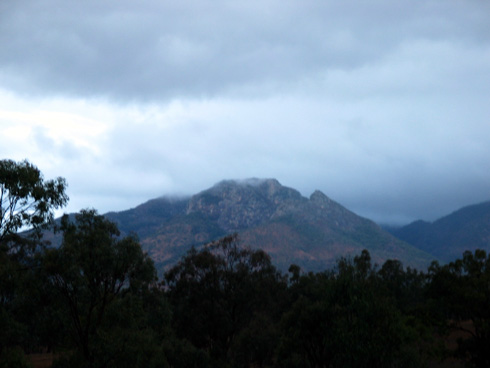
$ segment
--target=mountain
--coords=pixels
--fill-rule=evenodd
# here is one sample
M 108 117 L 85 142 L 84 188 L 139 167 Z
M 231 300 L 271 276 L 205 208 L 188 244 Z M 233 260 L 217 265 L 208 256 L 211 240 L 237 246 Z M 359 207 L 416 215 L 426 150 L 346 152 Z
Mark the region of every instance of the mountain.
M 409 243 L 443 261 L 448 262 L 461 257 L 464 251 L 468 250 L 483 249 L 490 253 L 490 201 L 482 203 L 468 206 L 460 209 L 447 216 L 443 217 L 432 223 L 419 220 L 399 229 L 392 231 L 393 235 Z
M 318 271 L 333 266 L 339 257 L 359 254 L 364 249 L 368 249 L 374 261 L 380 264 L 387 259 L 399 259 L 406 265 L 425 269 L 432 259 L 428 254 L 392 236 L 370 220 L 360 217 L 329 198 L 320 191 L 315 191 L 309 198 L 303 197 L 297 190 L 283 186 L 276 179 L 251 179 L 241 181 L 227 180 L 188 198 L 159 198 L 151 200 L 133 209 L 105 214 L 108 218 L 117 223 L 123 233 L 136 232 L 144 248 L 155 261 L 159 269 L 164 269 L 175 263 L 192 246 L 198 246 L 237 231 L 243 244 L 255 248 L 261 248 L 271 255 L 273 262 L 285 271 L 292 263 L 300 265 L 304 270 Z

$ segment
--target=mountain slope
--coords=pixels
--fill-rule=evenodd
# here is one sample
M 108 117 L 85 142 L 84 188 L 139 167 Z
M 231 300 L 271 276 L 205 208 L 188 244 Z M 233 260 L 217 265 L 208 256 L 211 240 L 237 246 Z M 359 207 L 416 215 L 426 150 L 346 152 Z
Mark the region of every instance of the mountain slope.
M 460 209 L 432 223 L 421 221 L 417 221 L 392 232 L 395 236 L 431 254 L 435 257 L 447 262 L 460 258 L 465 250 L 483 249 L 490 253 L 490 201 L 469 206 Z
M 317 190 L 309 198 L 303 197 L 298 191 L 283 186 L 275 179 L 252 179 L 243 181 L 224 181 L 189 198 L 173 199 L 162 198 L 153 200 L 127 211 L 107 214 L 109 218 L 117 223 L 123 232 L 137 232 L 142 244 L 162 270 L 175 262 L 193 245 L 198 246 L 237 231 L 244 245 L 263 249 L 271 255 L 274 263 L 284 270 L 292 263 L 296 263 L 306 270 L 318 271 L 333 266 L 338 257 L 359 254 L 363 248 L 369 250 L 375 262 L 381 263 L 390 258 L 396 258 L 411 266 L 425 268 L 432 259 L 429 255 L 397 239 L 369 220 L 358 216 Z

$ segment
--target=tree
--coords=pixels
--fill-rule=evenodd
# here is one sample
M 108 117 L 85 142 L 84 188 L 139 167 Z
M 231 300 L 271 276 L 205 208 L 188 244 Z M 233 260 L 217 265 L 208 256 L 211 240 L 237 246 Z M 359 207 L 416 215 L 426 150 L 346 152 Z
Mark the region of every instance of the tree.
M 186 340 L 209 356 L 215 366 L 225 365 L 233 363 L 237 366 L 261 366 L 272 359 L 275 339 L 270 337 L 275 331 L 268 325 L 276 319 L 277 306 L 286 287 L 286 281 L 271 263 L 269 255 L 260 250 L 253 250 L 240 246 L 236 233 L 210 244 L 199 250 L 193 249 L 175 266 L 165 274 L 166 284 L 170 301 L 174 308 L 174 328 L 181 338 Z
M 392 260 L 388 259 L 382 266 L 378 272 L 378 276 L 388 294 L 396 300 L 397 306 L 403 313 L 410 314 L 424 314 L 426 284 L 427 278 L 424 273 L 415 269 L 408 267 L 404 269 L 403 264 L 398 260 Z
M 140 341 L 148 350 L 148 334 L 142 333 L 144 321 L 138 322 L 143 310 L 141 296 L 149 291 L 150 287 L 156 280 L 156 273 L 152 260 L 142 250 L 135 236 L 120 238 L 117 226 L 92 210 L 84 210 L 75 216 L 75 222 L 71 222 L 67 215 L 62 218 L 61 230 L 63 234 L 63 241 L 59 248 L 47 249 L 44 258 L 44 266 L 49 282 L 57 293 L 62 305 L 71 338 L 86 367 L 124 367 L 137 355 L 126 356 L 122 354 Z M 121 361 L 123 355 L 127 358 Z
M 459 339 L 456 355 L 466 361 L 469 366 L 476 367 L 490 367 L 490 352 L 488 348 L 490 343 L 490 256 L 483 250 L 477 249 L 474 253 L 467 251 L 463 253 L 463 258 L 442 266 L 435 262 L 431 266 L 429 270 L 430 283 L 428 292 L 438 312 L 441 313 L 450 330 L 462 333 L 467 337 Z
M 338 259 L 336 270 L 316 274 L 310 273 L 298 277 L 297 268 L 292 268 L 294 281 L 290 286 L 291 308 L 284 314 L 281 325 L 281 341 L 278 353 L 278 366 L 291 367 L 329 368 L 334 367 L 387 367 L 392 366 L 409 367 L 422 366 L 410 345 L 413 341 L 413 332 L 406 322 L 404 317 L 391 297 L 386 294 L 372 264 L 368 251 L 364 250 L 358 257 Z
M 17 162 L 5 159 L 0 161 L 0 364 L 14 365 L 13 361 L 5 362 L 18 354 L 10 354 L 13 348 L 18 352 L 23 350 L 17 346 L 26 347 L 33 339 L 30 329 L 33 318 L 32 311 L 36 309 L 33 296 L 37 282 L 33 272 L 36 265 L 34 254 L 40 239 L 40 230 L 46 227 L 53 218 L 53 211 L 65 205 L 68 199 L 66 192 L 66 181 L 62 178 L 45 181 L 39 169 L 27 161 Z M 25 237 L 18 234 L 19 230 L 35 230 L 30 232 L 31 237 Z
M 20 229 L 25 228 L 31 228 L 38 230 L 50 223 L 53 219 L 53 210 L 64 206 L 68 200 L 66 193 L 66 180 L 60 177 L 54 180 L 45 181 L 39 169 L 27 161 L 17 162 L 8 159 L 0 161 L 0 243 L 12 236 Z

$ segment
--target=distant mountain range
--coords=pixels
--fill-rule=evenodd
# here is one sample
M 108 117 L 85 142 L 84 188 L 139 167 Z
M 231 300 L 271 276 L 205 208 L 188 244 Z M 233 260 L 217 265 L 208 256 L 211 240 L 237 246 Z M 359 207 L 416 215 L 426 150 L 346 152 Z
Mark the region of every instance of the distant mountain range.
M 329 198 L 320 191 L 315 191 L 309 198 L 303 197 L 297 190 L 283 186 L 276 179 L 252 179 L 241 181 L 227 180 L 197 194 L 187 198 L 170 198 L 164 197 L 151 200 L 133 209 L 105 214 L 109 219 L 117 223 L 123 233 L 135 232 L 139 237 L 143 247 L 153 259 L 160 270 L 164 270 L 174 263 L 193 246 L 199 246 L 236 231 L 244 245 L 265 250 L 280 269 L 287 270 L 290 264 L 297 264 L 307 271 L 321 271 L 333 266 L 339 257 L 357 255 L 364 249 L 368 249 L 374 262 L 381 264 L 388 259 L 399 259 L 406 265 L 423 269 L 434 259 L 433 255 L 394 237 L 370 220 L 360 217 Z
M 419 220 L 401 228 L 391 230 L 392 234 L 426 252 L 430 253 L 436 258 L 444 262 L 449 262 L 462 257 L 462 253 L 466 250 L 474 251 L 476 249 L 483 249 L 490 253 L 490 201 L 479 204 L 467 206 L 452 213 L 432 223 Z

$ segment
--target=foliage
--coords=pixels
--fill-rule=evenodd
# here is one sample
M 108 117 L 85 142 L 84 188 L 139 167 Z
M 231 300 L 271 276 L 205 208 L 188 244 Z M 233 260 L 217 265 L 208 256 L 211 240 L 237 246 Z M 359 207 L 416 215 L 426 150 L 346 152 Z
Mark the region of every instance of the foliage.
M 438 316 L 448 323 L 449 330 L 464 332 L 469 337 L 458 340 L 458 348 L 457 355 L 473 367 L 490 367 L 490 352 L 488 348 L 490 343 L 490 257 L 484 250 L 477 250 L 473 253 L 467 250 L 462 258 L 441 267 L 436 261 L 431 266 L 429 270 L 430 283 L 429 296 L 437 309 L 443 314 Z M 471 328 L 465 327 L 464 321 L 471 321 Z
M 420 361 L 413 355 L 414 349 L 410 349 L 410 353 L 405 352 L 412 342 L 413 331 L 406 325 L 404 316 L 382 286 L 381 280 L 371 264 L 369 252 L 364 251 L 353 259 L 341 258 L 337 263 L 336 271 L 304 275 L 298 278 L 296 269 L 292 269 L 294 282 L 291 287 L 293 298 L 291 309 L 284 315 L 282 323 L 282 339 L 278 357 L 282 366 L 299 367 L 371 367 L 400 366 L 405 367 L 420 366 Z
M 142 308 L 139 299 L 134 296 L 147 292 L 150 286 L 156 279 L 156 273 L 151 260 L 142 250 L 136 239 L 131 236 L 120 239 L 117 227 L 93 210 L 85 210 L 76 215 L 76 220 L 73 224 L 66 215 L 62 220 L 63 241 L 60 247 L 47 250 L 43 260 L 49 283 L 62 301 L 66 326 L 69 326 L 69 334 L 86 367 L 97 367 L 120 366 L 114 364 L 121 358 L 121 353 L 141 340 L 142 345 L 147 337 L 139 328 L 138 318 Z
M 113 368 L 138 367 L 374 367 L 420 367 L 445 364 L 438 349 L 449 335 L 457 332 L 461 338 L 452 358 L 471 367 L 490 367 L 490 257 L 485 251 L 465 252 L 462 257 L 444 266 L 434 262 L 425 273 L 404 266 L 397 260 L 389 260 L 379 267 L 373 265 L 369 252 L 365 250 L 352 258 L 339 258 L 334 269 L 304 274 L 298 265 L 291 265 L 289 277 L 278 272 L 265 252 L 242 246 L 236 233 L 197 249 L 192 249 L 173 267 L 167 271 L 163 283 L 158 283 L 153 263 L 133 235 L 122 237 L 116 225 L 93 210 L 85 210 L 73 217 L 63 216 L 60 228 L 63 238 L 60 248 L 35 247 L 16 233 L 30 226 L 37 236 L 52 218 L 54 209 L 66 203 L 64 179 L 45 182 L 37 169 L 26 161 L 19 163 L 4 159 L 0 164 L 2 209 L 0 223 L 0 367 L 29 367 L 26 353 L 43 350 L 61 352 L 53 367 Z M 202 218 L 189 217 L 197 230 Z
M 250 336 L 257 327 L 256 319 L 272 319 L 271 310 L 286 285 L 285 281 L 271 264 L 269 256 L 262 251 L 240 248 L 236 234 L 224 238 L 198 251 L 193 249 L 174 267 L 165 274 L 166 283 L 170 300 L 174 309 L 174 328 L 178 335 L 206 353 L 214 361 L 214 365 L 226 365 L 225 361 L 241 361 L 244 366 L 254 363 L 259 364 L 272 359 L 272 349 L 266 352 L 254 351 L 255 347 L 250 345 Z M 242 349 L 249 349 L 250 354 L 243 354 Z
M 36 288 L 40 286 L 35 271 L 38 266 L 36 259 L 40 237 L 40 230 L 48 226 L 53 218 L 53 210 L 65 205 L 68 199 L 65 193 L 66 183 L 64 179 L 58 178 L 54 180 L 44 181 L 42 174 L 36 167 L 27 161 L 17 162 L 5 159 L 0 161 L 0 365 L 15 366 L 26 366 L 19 354 L 21 345 L 28 349 L 37 343 L 33 333 L 33 321 L 39 317 L 36 308 L 37 297 Z M 17 231 L 31 229 L 31 237 L 21 236 Z
M 23 351 L 20 347 L 12 347 L 14 348 L 9 348 L 3 351 L 0 361 L 0 368 L 31 368 L 31 365 Z
M 67 202 L 68 198 L 65 192 L 66 188 L 66 181 L 60 177 L 54 180 L 44 181 L 43 177 L 39 169 L 27 161 L 17 162 L 10 160 L 0 160 L 0 243 L 9 236 L 15 235 L 18 230 L 24 227 L 38 229 L 51 222 L 53 218 L 53 210 L 64 206 Z

